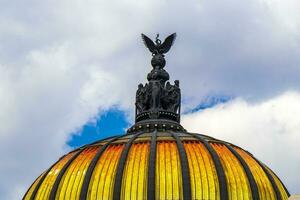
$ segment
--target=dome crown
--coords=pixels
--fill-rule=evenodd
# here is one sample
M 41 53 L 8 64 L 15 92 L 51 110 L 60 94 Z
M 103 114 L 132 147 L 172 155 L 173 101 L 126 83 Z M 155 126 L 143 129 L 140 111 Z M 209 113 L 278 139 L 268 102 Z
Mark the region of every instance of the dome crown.
M 139 83 L 136 95 L 136 116 L 135 121 L 139 125 L 151 122 L 151 124 L 155 124 L 152 122 L 164 120 L 166 124 L 169 121 L 176 124 L 180 122 L 181 93 L 178 80 L 175 80 L 173 85 L 169 81 L 169 76 L 168 72 L 164 69 L 166 62 L 164 56 L 170 49 L 176 37 L 176 33 L 173 33 L 164 40 L 163 44 L 158 38 L 159 34 L 157 35 L 156 40 L 156 44 L 149 38 L 146 35 L 142 34 L 143 41 L 152 54 L 152 58 L 151 63 L 153 68 L 149 74 L 148 72 L 147 79 L 149 82 L 144 85 Z M 130 129 L 129 132 L 133 130 Z

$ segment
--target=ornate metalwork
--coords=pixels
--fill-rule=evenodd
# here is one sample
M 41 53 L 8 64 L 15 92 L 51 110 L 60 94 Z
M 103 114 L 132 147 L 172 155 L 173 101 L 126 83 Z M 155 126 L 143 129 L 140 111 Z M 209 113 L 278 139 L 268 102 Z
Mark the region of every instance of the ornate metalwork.
M 155 45 L 154 43 L 150 38 L 143 34 L 141 34 L 143 39 L 144 43 L 146 46 L 150 51 L 153 55 L 161 54 L 162 55 L 168 52 L 173 44 L 175 40 L 176 36 L 176 33 L 173 33 L 167 37 L 163 43 L 161 43 L 161 41 L 159 38 L 159 34 L 157 34 L 155 42 Z
M 155 43 L 149 38 L 146 35 L 142 34 L 142 38 L 146 46 L 152 54 L 151 64 L 153 68 L 149 74 L 148 72 L 147 79 L 149 82 L 144 85 L 139 83 L 136 95 L 136 122 L 137 122 L 149 119 L 165 119 L 180 122 L 180 111 L 181 93 L 178 80 L 175 80 L 173 85 L 168 81 L 170 77 L 168 73 L 164 68 L 166 63 L 164 56 L 170 49 L 176 37 L 176 32 L 167 37 L 162 44 L 158 33 L 156 37 Z

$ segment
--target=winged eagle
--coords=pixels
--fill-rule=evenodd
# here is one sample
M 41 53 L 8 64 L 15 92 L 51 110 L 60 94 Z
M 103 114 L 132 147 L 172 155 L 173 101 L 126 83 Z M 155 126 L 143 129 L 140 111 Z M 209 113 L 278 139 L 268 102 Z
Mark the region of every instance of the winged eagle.
M 150 51 L 153 55 L 159 54 L 163 54 L 167 53 L 170 49 L 174 42 L 176 37 L 176 33 L 174 33 L 170 35 L 165 39 L 163 43 L 160 42 L 162 41 L 158 39 L 159 35 L 158 33 L 156 39 L 155 43 L 148 37 L 142 33 L 141 35 L 145 45 Z

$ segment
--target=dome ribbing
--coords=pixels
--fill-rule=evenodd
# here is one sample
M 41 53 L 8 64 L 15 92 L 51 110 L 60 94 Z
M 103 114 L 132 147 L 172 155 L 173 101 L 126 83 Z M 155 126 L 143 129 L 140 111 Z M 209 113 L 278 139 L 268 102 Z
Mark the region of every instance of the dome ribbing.
M 119 136 L 98 141 L 75 150 L 65 155 L 39 177 L 30 188 L 24 198 L 25 200 L 35 199 L 155 199 L 271 199 L 287 199 L 289 194 L 280 180 L 269 168 L 259 161 L 250 153 L 235 145 L 204 135 L 189 133 L 166 131 L 155 131 L 150 133 L 144 132 Z

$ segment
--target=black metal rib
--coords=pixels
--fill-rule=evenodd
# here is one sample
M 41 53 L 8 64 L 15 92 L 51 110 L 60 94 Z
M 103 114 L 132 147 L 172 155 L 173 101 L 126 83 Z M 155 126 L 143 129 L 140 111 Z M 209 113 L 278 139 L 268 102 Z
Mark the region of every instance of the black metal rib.
M 111 143 L 124 136 L 126 135 L 122 135 L 113 138 L 108 142 L 101 147 L 94 157 L 89 165 L 89 166 L 86 173 L 81 190 L 80 196 L 80 200 L 84 200 L 87 199 L 88 188 L 89 186 L 90 180 L 92 176 L 92 174 L 95 168 L 98 161 L 103 153 Z
M 276 199 L 279 200 L 283 199 L 281 197 L 281 195 L 280 190 L 279 190 L 277 185 L 273 177 L 270 173 L 265 167 L 262 163 L 253 156 L 250 154 L 249 154 L 260 166 L 263 170 L 264 172 L 267 176 L 270 181 L 272 186 L 274 190 L 276 195 Z
M 157 146 L 156 142 L 157 134 L 157 130 L 155 130 L 152 135 L 150 147 L 149 161 L 148 170 L 148 174 L 147 193 L 148 200 L 154 200 L 155 198 L 155 175 L 156 157 L 156 146 Z
M 176 133 L 171 132 L 172 135 L 176 141 L 179 153 L 181 165 L 182 178 L 183 190 L 183 198 L 186 200 L 190 200 L 191 198 L 191 193 L 190 176 L 188 162 L 187 155 L 183 145 L 180 139 Z
M 79 154 L 83 152 L 85 148 L 80 149 L 76 154 L 72 156 L 72 158 L 67 161 L 67 162 L 60 171 L 57 177 L 51 190 L 49 199 L 51 200 L 55 200 L 55 198 L 58 188 L 60 182 L 67 169 L 73 161 L 77 158 Z
M 241 164 L 244 170 L 249 181 L 250 187 L 252 193 L 252 197 L 254 200 L 258 200 L 260 199 L 257 184 L 249 167 L 245 161 L 237 152 L 234 148 L 229 145 L 225 143 L 224 144 L 234 155 L 239 161 Z
M 206 148 L 210 154 L 214 163 L 216 170 L 219 182 L 220 198 L 220 200 L 228 200 L 228 192 L 226 178 L 225 173 L 223 168 L 219 157 L 214 149 L 209 143 L 209 142 L 204 139 L 199 135 L 198 134 L 186 133 L 198 139 Z
M 25 194 L 22 199 L 22 200 L 26 199 L 25 198 L 28 194 L 28 193 L 33 186 L 36 181 L 41 177 L 41 175 L 37 177 L 27 190 Z
M 289 192 L 286 187 L 281 180 L 277 175 L 277 174 L 272 171 L 273 170 L 265 166 L 265 168 L 269 169 L 274 175 L 274 176 L 278 177 L 277 178 L 280 182 L 288 196 L 289 198 L 291 196 Z
M 34 190 L 30 198 L 30 200 L 34 200 L 40 187 L 42 183 L 46 177 L 47 175 L 54 166 L 63 159 L 66 155 L 62 157 L 49 168 L 48 169 L 43 176 L 39 181 Z M 24 197 L 25 199 L 26 194 Z
M 131 146 L 135 139 L 140 135 L 144 133 L 145 132 L 141 132 L 134 135 L 130 139 L 126 144 L 123 150 L 119 160 L 117 168 L 115 177 L 114 186 L 113 199 L 115 200 L 119 200 L 120 198 L 122 182 L 123 177 L 123 173 L 125 166 L 128 154 Z

